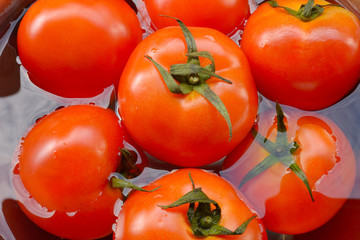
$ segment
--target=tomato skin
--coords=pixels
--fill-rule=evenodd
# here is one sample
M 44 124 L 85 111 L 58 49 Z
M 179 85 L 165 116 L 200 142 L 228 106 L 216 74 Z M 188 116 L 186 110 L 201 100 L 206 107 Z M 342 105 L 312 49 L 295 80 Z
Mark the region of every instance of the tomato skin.
M 120 162 L 119 149 L 123 147 L 123 131 L 119 124 L 119 120 L 113 111 L 92 105 L 75 105 L 60 109 L 42 118 L 28 133 L 23 139 L 19 148 L 19 152 L 14 162 L 13 181 L 16 194 L 21 207 L 25 213 L 32 221 L 45 230 L 61 237 L 73 239 L 94 239 L 108 235 L 112 230 L 112 225 L 116 218 L 113 211 L 115 202 L 122 199 L 122 194 L 120 190 L 111 188 L 108 179 L 111 173 L 115 172 Z
M 299 178 L 284 165 L 280 163 L 274 165 L 249 181 L 240 190 L 259 213 L 267 229 L 271 231 L 286 234 L 298 234 L 308 232 L 321 226 L 331 219 L 339 210 L 351 193 L 354 184 L 356 167 L 354 154 L 349 142 L 338 126 L 324 116 L 306 112 L 285 110 L 287 131 L 289 141 L 296 141 L 300 146 L 294 155 L 295 161 L 302 169 L 309 181 L 314 198 L 313 202 L 305 185 Z M 246 139 L 252 143 L 243 143 L 249 147 L 245 151 L 243 146 L 238 146 L 224 161 L 224 165 L 228 168 L 220 174 L 237 186 L 241 179 L 257 164 L 270 154 L 266 151 L 250 134 Z M 273 142 L 277 133 L 276 126 L 276 113 L 265 112 L 259 115 L 258 132 Z
M 255 121 L 258 102 L 256 88 L 247 61 L 240 48 L 230 39 L 216 30 L 205 28 L 189 28 L 195 39 L 199 51 L 210 51 L 215 60 L 216 73 L 234 83 L 228 84 L 212 77 L 207 82 L 209 86 L 221 99 L 228 111 L 232 122 L 232 137 L 229 142 L 229 130 L 224 119 L 212 104 L 208 102 L 205 98 L 196 92 L 192 92 L 187 95 L 174 94 L 169 91 L 164 81 L 154 65 L 143 56 L 148 55 L 162 66 L 168 70 L 172 64 L 185 63 L 187 59 L 185 40 L 179 27 L 170 27 L 159 30 L 141 42 L 130 57 L 120 80 L 118 93 L 119 113 L 130 134 L 143 150 L 160 160 L 180 166 L 194 167 L 209 164 L 220 159 L 232 150 L 246 135 Z M 201 65 L 207 60 L 200 59 Z
M 271 100 L 305 110 L 317 110 L 331 106 L 343 98 L 354 86 L 360 77 L 360 20 L 348 10 L 335 6 L 324 7 L 324 12 L 317 18 L 309 22 L 304 22 L 289 14 L 284 9 L 273 8 L 267 3 L 259 6 L 247 22 L 241 42 L 241 46 L 248 59 L 252 69 L 257 87 L 260 93 Z M 298 10 L 301 4 L 305 4 L 307 0 L 279 0 L 277 4 Z M 316 0 L 314 4 L 328 4 L 324 1 Z
M 220 205 L 222 217 L 219 224 L 231 230 L 234 230 L 249 218 L 255 214 L 245 203 L 240 193 L 229 183 L 215 174 L 199 169 L 180 169 L 172 172 L 156 180 L 143 188 L 150 190 L 161 185 L 161 187 L 155 191 L 150 193 L 134 192 L 126 201 L 123 206 L 118 219 L 114 239 L 118 240 L 125 239 L 129 240 L 136 239 L 170 239 L 174 240 L 193 239 L 200 239 L 194 236 L 187 219 L 187 214 L 188 204 L 171 209 L 163 210 L 158 205 L 167 205 L 173 202 L 188 192 L 192 190 L 192 185 L 188 175 L 190 173 L 196 187 L 201 187 L 204 193 L 211 199 L 215 200 Z M 265 230 L 260 220 L 256 218 L 250 222 L 244 234 L 239 236 L 228 236 L 208 237 L 205 239 L 250 239 L 254 240 L 267 239 Z
M 135 12 L 122 0 L 95 1 L 87 0 L 38 0 L 28 10 L 20 24 L 18 34 L 18 51 L 22 64 L 29 72 L 29 76 L 32 82 L 39 87 L 54 94 L 65 97 L 90 97 L 100 94 L 107 86 L 116 85 L 128 58 L 132 51 L 142 38 L 142 32 Z
M 155 28 L 159 29 L 170 26 L 176 26 L 176 22 L 170 19 L 160 16 L 163 15 L 175 17 L 180 19 L 188 26 L 213 28 L 222 32 L 227 35 L 232 33 L 236 27 L 242 25 L 249 14 L 249 8 L 248 1 L 242 0 L 212 0 L 211 2 L 204 0 L 196 0 L 198 1 L 186 0 L 181 1 L 173 0 L 145 0 L 145 4 L 151 20 Z M 220 11 L 221 17 L 219 14 Z

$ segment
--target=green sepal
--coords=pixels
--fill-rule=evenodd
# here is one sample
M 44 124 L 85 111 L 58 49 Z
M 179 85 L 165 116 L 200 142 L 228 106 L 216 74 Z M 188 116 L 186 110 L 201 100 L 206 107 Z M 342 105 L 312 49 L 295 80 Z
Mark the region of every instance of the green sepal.
M 269 152 L 274 152 L 276 147 L 276 144 L 269 140 L 258 132 L 254 127 L 251 129 L 251 133 L 255 140 L 260 143 L 262 147 L 263 147 Z
M 311 188 L 308 180 L 305 174 L 298 164 L 296 163 L 291 155 L 288 155 L 278 159 L 293 172 L 302 180 L 306 187 L 311 197 L 312 201 L 315 201 L 313 196 Z
M 213 200 L 209 199 L 206 195 L 202 190 L 201 188 L 196 188 L 191 191 L 187 193 L 179 199 L 176 201 L 168 205 L 160 205 L 158 206 L 164 209 L 166 209 L 176 207 L 189 203 L 197 203 L 195 202 L 202 203 L 211 203 L 215 205 L 216 204 L 217 206 L 217 203 Z
M 276 157 L 270 154 L 263 160 L 259 163 L 253 168 L 249 171 L 241 181 L 238 188 L 240 188 L 239 189 L 253 178 L 260 174 L 264 171 L 272 166 L 277 163 L 279 163 L 279 159 Z
M 179 87 L 181 92 L 184 94 L 188 94 L 192 92 L 193 90 L 193 85 L 185 83 L 180 83 Z
M 243 223 L 234 231 L 232 231 L 218 224 L 221 219 L 221 209 L 217 202 L 211 199 L 203 192 L 201 188 L 196 188 L 189 172 L 189 176 L 192 183 L 193 190 L 192 190 L 174 202 L 168 205 L 164 206 L 158 206 L 164 209 L 166 209 L 180 206 L 185 204 L 189 204 L 189 207 L 187 213 L 188 220 L 194 235 L 200 237 L 214 236 L 221 235 L 240 235 L 244 233 L 248 225 L 257 215 L 252 216 Z M 215 207 L 215 209 L 210 208 L 212 203 Z M 195 203 L 197 203 L 197 208 L 195 204 Z
M 225 119 L 228 126 L 229 132 L 229 141 L 231 140 L 232 136 L 232 126 L 229 114 L 224 104 L 219 97 L 219 96 L 214 93 L 206 83 L 202 83 L 202 84 L 194 86 L 193 89 L 200 94 L 206 98 L 218 111 L 224 118 Z
M 155 191 L 160 188 L 160 186 L 154 189 L 150 190 L 146 190 L 132 183 L 122 179 L 115 177 L 111 177 L 110 181 L 111 185 L 111 187 L 116 188 L 121 188 L 119 189 L 128 188 L 140 191 L 147 192 L 151 192 Z
M 214 72 L 215 72 L 215 61 L 212 55 L 207 51 L 201 51 L 197 52 L 194 52 L 185 54 L 188 56 L 197 57 L 201 57 L 209 59 L 211 62 L 210 64 L 204 67 L 205 68 L 209 71 Z
M 183 23 L 183 22 L 176 18 L 170 17 L 178 22 L 181 29 L 184 35 L 187 48 L 187 55 L 188 59 L 186 64 L 172 64 L 168 73 L 161 65 L 156 62 L 149 56 L 144 56 L 154 64 L 164 80 L 170 92 L 178 94 L 188 94 L 193 91 L 195 91 L 199 93 L 207 99 L 220 113 L 224 117 L 229 129 L 229 142 L 232 137 L 232 128 L 229 114 L 225 106 L 221 100 L 209 87 L 206 82 L 211 76 L 219 79 L 226 83 L 232 84 L 232 82 L 220 76 L 215 73 L 215 64 L 214 59 L 209 52 L 203 51 L 198 52 L 197 49 L 195 40 L 188 28 Z M 212 62 L 204 67 L 200 66 L 200 62 L 199 57 L 203 57 L 208 59 Z
M 179 88 L 179 86 L 176 81 L 171 75 L 171 74 L 164 69 L 161 65 L 156 62 L 149 56 L 144 56 L 152 62 L 160 73 L 167 86 L 170 91 L 170 92 L 175 93 L 181 93 L 181 91 Z
M 284 121 L 284 114 L 280 105 L 277 101 L 276 104 L 277 122 L 277 131 L 276 144 L 279 145 L 287 145 L 288 140 L 287 137 L 287 130 Z
M 323 5 L 315 4 L 314 6 L 314 0 L 310 0 L 305 4 L 301 5 L 301 7 L 297 11 L 293 9 L 287 7 L 281 6 L 278 5 L 277 1 L 273 0 L 269 0 L 271 1 L 268 1 L 269 5 L 273 7 L 274 8 L 279 7 L 277 8 L 282 8 L 285 10 L 291 15 L 301 20 L 301 21 L 308 22 L 313 20 L 320 16 L 323 12 L 324 11 L 324 7 L 332 6 L 341 7 L 341 5 L 337 4 L 329 4 Z
M 280 105 L 281 104 L 276 103 L 277 123 L 277 131 L 276 142 L 274 143 L 262 135 L 254 128 L 251 129 L 251 132 L 255 140 L 265 149 L 271 154 L 268 156 L 248 172 L 240 182 L 239 189 L 253 178 L 260 174 L 267 169 L 277 163 L 280 162 L 290 169 L 293 172 L 302 180 L 308 191 L 313 202 L 314 199 L 310 185 L 306 175 L 300 167 L 294 160 L 293 154 L 299 149 L 300 145 L 295 141 L 288 143 L 287 134 L 287 130 L 284 121 L 284 114 Z
M 232 82 L 201 66 L 196 64 L 188 63 L 184 63 L 186 64 L 173 64 L 170 69 L 170 75 L 175 76 L 180 76 L 184 77 L 188 76 L 192 74 L 200 74 L 207 75 L 204 80 L 203 78 L 201 82 L 204 82 L 210 78 L 211 76 L 219 79 L 227 83 L 232 84 Z
M 298 11 L 292 9 L 287 7 L 279 6 L 277 2 L 278 1 L 273 0 L 269 0 L 271 1 L 268 1 L 269 5 L 274 8 L 278 7 L 281 8 L 285 9 L 288 13 L 298 18 L 299 18 L 298 13 Z
M 171 18 L 177 21 L 184 35 L 188 53 L 190 53 L 197 52 L 197 48 L 195 40 L 190 31 L 183 22 L 179 19 L 174 17 L 163 15 L 160 16 Z M 196 56 L 190 56 L 187 61 L 188 63 L 191 62 L 195 64 L 200 64 L 199 58 Z

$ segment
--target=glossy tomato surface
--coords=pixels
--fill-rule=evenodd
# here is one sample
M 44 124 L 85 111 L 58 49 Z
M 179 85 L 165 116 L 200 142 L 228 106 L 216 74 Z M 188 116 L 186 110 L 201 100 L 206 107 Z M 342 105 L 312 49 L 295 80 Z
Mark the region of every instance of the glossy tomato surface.
M 227 35 L 232 33 L 237 28 L 241 27 L 241 26 L 247 18 L 249 14 L 249 4 L 247 0 L 214 0 L 210 1 L 204 0 L 199 0 L 195 1 L 191 0 L 184 0 L 180 1 L 176 0 L 145 0 L 145 5 L 151 21 L 154 26 L 158 29 L 170 26 L 175 26 L 177 23 L 162 16 L 163 15 L 175 17 L 181 19 L 187 26 L 204 27 L 217 29 Z
M 306 110 L 316 110 L 328 107 L 339 101 L 349 93 L 358 81 L 360 77 L 360 21 L 353 13 L 339 6 L 326 6 L 320 16 L 308 22 L 304 22 L 293 16 L 281 8 L 273 8 L 267 2 L 258 7 L 247 22 L 241 42 L 241 46 L 248 59 L 251 66 L 258 90 L 266 97 L 274 101 Z M 306 0 L 278 0 L 278 4 L 296 10 L 300 8 L 301 4 L 306 4 Z M 316 4 L 325 5 L 329 2 L 318 0 Z
M 232 138 L 229 140 L 229 130 L 225 120 L 213 105 L 201 95 L 194 91 L 186 95 L 182 94 L 175 94 L 170 92 L 156 67 L 144 56 L 147 55 L 167 70 L 174 64 L 187 62 L 185 39 L 179 27 L 169 27 L 158 31 L 142 41 L 134 51 L 127 64 L 120 80 L 118 93 L 119 113 L 130 134 L 140 147 L 153 156 L 163 161 L 180 166 L 201 166 L 217 161 L 231 151 L 246 135 L 255 121 L 258 102 L 256 88 L 246 59 L 240 48 L 229 38 L 216 30 L 205 28 L 189 28 L 193 35 L 199 51 L 208 51 L 213 55 L 217 74 L 231 81 L 231 85 L 213 77 L 207 80 L 209 87 L 223 102 L 229 114 L 232 125 Z M 200 58 L 200 62 L 202 66 L 209 64 L 208 59 Z
M 21 21 L 17 37 L 18 41 L 18 52 L 23 66 L 28 70 L 31 81 L 39 87 L 51 93 L 65 97 L 91 97 L 99 94 L 107 87 L 117 84 L 125 64 L 131 52 L 142 39 L 142 33 L 139 22 L 134 11 L 128 5 L 124 0 L 93 1 L 89 0 L 39 0 L 32 5 Z
M 166 210 L 159 207 L 159 205 L 167 205 L 172 203 L 188 192 L 192 190 L 192 184 L 188 174 L 190 173 L 196 188 L 201 187 L 204 193 L 211 199 L 215 200 L 221 206 L 221 216 L 220 225 L 221 225 L 233 231 L 244 222 L 255 214 L 245 203 L 242 196 L 231 184 L 215 174 L 199 169 L 180 169 L 172 172 L 151 183 L 144 188 L 149 190 L 162 186 L 154 192 L 148 193 L 136 191 L 125 201 L 117 221 L 114 239 L 119 240 L 124 239 L 128 240 L 143 239 L 156 239 L 160 240 L 165 239 L 179 240 L 188 239 L 200 239 L 193 235 L 187 217 L 188 204 Z M 260 220 L 255 217 L 249 224 L 243 235 L 233 236 L 210 236 L 205 239 L 240 239 L 263 240 L 267 239 L 266 233 Z
M 115 220 L 115 216 L 113 210 L 115 202 L 121 199 L 122 195 L 119 189 L 111 188 L 108 179 L 111 173 L 115 172 L 120 162 L 119 149 L 123 147 L 123 132 L 118 119 L 113 111 L 92 105 L 74 105 L 57 110 L 39 120 L 23 139 L 19 147 L 18 157 L 14 159 L 13 178 L 13 183 L 16 194 L 21 207 L 27 216 L 40 227 L 51 233 L 64 238 L 77 239 L 93 239 L 108 235 Z
M 299 146 L 292 156 L 294 160 L 303 171 L 308 180 L 313 197 L 313 201 L 303 181 L 285 165 L 280 162 L 276 163 L 248 181 L 239 189 L 260 214 L 267 230 L 285 234 L 298 234 L 308 232 L 321 226 L 331 219 L 342 206 L 351 193 L 355 181 L 356 167 L 354 152 L 346 137 L 338 126 L 326 117 L 316 114 L 289 108 L 284 110 L 287 133 L 289 143 L 294 140 Z M 269 155 L 269 154 L 250 133 L 244 142 L 224 159 L 224 168 L 229 168 L 220 174 L 238 186 L 248 172 Z M 258 132 L 274 143 L 277 133 L 277 121 L 275 111 L 259 113 Z

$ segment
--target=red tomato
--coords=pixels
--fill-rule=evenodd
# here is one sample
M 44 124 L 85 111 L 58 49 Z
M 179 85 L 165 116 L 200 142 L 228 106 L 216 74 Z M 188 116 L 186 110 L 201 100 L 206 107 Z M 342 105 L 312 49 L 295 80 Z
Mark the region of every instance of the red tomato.
M 292 155 L 289 151 L 284 153 L 289 154 L 294 162 L 299 166 L 307 178 L 314 201 L 312 201 L 309 191 L 302 180 L 284 164 L 277 162 L 244 184 L 240 189 L 244 195 L 259 213 L 263 220 L 265 227 L 270 231 L 287 234 L 296 234 L 308 232 L 321 226 L 331 219 L 341 207 L 349 196 L 353 187 L 356 172 L 355 159 L 353 151 L 349 142 L 338 126 L 328 119 L 316 114 L 288 109 L 286 112 L 285 123 L 287 130 L 287 140 L 286 145 L 296 142 L 298 147 Z M 224 167 L 229 168 L 220 174 L 238 186 L 242 179 L 258 164 L 271 154 L 250 135 L 244 142 L 224 159 Z M 274 143 L 278 133 L 276 113 L 270 111 L 259 114 L 258 132 Z M 242 144 L 249 147 L 243 147 Z
M 348 199 L 340 210 L 328 223 L 317 229 L 311 232 L 295 236 L 294 236 L 293 240 L 308 240 L 325 239 L 329 240 L 348 239 L 360 239 L 360 230 L 357 223 L 360 223 L 360 199 Z
M 249 12 L 248 0 L 214 0 L 210 1 L 204 0 L 199 0 L 195 1 L 191 0 L 184 0 L 180 1 L 176 0 L 145 0 L 145 5 L 153 25 L 158 29 L 175 25 L 177 23 L 160 15 L 163 15 L 175 17 L 180 19 L 188 26 L 205 27 L 217 29 L 225 34 L 231 34 L 234 30 L 242 25 L 250 13 Z
M 196 188 L 201 187 L 203 192 L 211 199 L 216 201 L 219 205 L 221 209 L 221 218 L 219 224 L 233 231 L 245 221 L 255 215 L 253 211 L 246 205 L 242 196 L 232 185 L 217 175 L 200 169 L 180 169 L 172 172 L 149 184 L 145 189 L 153 189 L 160 186 L 160 188 L 153 192 L 142 194 L 142 192 L 137 191 L 130 195 L 123 205 L 118 218 L 114 239 L 119 240 L 124 239 L 128 240 L 139 239 L 175 240 L 194 239 L 200 239 L 194 235 L 187 219 L 188 204 L 169 209 L 163 209 L 158 205 L 168 205 L 174 202 L 188 192 L 192 191 L 192 183 L 189 177 L 190 173 Z M 206 239 L 249 239 L 254 240 L 267 239 L 265 230 L 260 220 L 256 218 L 251 221 L 242 235 L 228 236 L 207 237 Z
M 91 97 L 101 93 L 105 88 L 117 83 L 129 55 L 142 38 L 142 32 L 135 12 L 122 0 L 107 0 L 103 1 L 81 0 L 37 0 L 30 8 L 21 22 L 18 33 L 18 50 L 21 62 L 29 72 L 29 76 L 32 82 L 39 87 L 54 94 L 66 97 Z
M 115 221 L 114 204 L 122 198 L 121 190 L 112 188 L 109 183 L 109 175 L 116 171 L 120 162 L 119 152 L 123 145 L 123 130 L 119 124 L 119 120 L 113 111 L 92 105 L 74 105 L 56 111 L 39 120 L 22 140 L 17 158 L 14 163 L 13 180 L 14 186 L 21 208 L 32 221 L 45 230 L 60 237 L 74 239 L 93 239 L 108 235 L 112 230 L 112 225 Z
M 216 67 L 216 73 L 229 80 L 232 84 L 225 83 L 214 77 L 210 77 L 207 81 L 209 87 L 222 101 L 228 111 L 232 126 L 232 137 L 229 141 L 229 130 L 224 118 L 214 106 L 198 92 L 193 91 L 188 94 L 175 94 L 169 91 L 160 73 L 151 61 L 143 56 L 148 55 L 165 69 L 169 69 L 173 65 L 187 62 L 185 39 L 179 27 L 170 27 L 159 30 L 142 41 L 131 55 L 120 80 L 118 93 L 119 113 L 130 134 L 140 147 L 153 156 L 163 161 L 182 166 L 200 166 L 209 164 L 222 158 L 234 148 L 246 135 L 255 121 L 258 101 L 256 88 L 246 59 L 241 50 L 233 41 L 223 34 L 215 30 L 207 28 L 189 28 L 195 40 L 199 51 L 208 51 L 212 54 Z M 209 60 L 205 58 L 200 58 L 201 66 L 209 64 Z
M 323 13 L 312 21 L 304 22 L 280 8 L 272 8 L 269 3 L 264 3 L 253 13 L 246 25 L 241 42 L 241 46 L 248 59 L 252 69 L 257 87 L 260 93 L 274 101 L 306 110 L 317 110 L 331 106 L 346 96 L 358 81 L 360 77 L 360 20 L 348 10 L 338 6 L 327 6 L 323 8 Z M 278 4 L 296 10 L 300 8 L 301 4 L 306 4 L 306 0 L 279 0 Z M 328 1 L 316 0 L 316 4 L 327 5 Z

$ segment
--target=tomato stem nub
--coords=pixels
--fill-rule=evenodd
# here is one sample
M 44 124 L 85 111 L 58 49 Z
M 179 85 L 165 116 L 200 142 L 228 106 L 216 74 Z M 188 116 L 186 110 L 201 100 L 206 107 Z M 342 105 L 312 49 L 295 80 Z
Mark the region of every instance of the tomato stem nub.
M 329 4 L 323 5 L 315 4 L 314 6 L 314 0 L 310 0 L 305 4 L 301 5 L 301 7 L 297 11 L 293 9 L 287 7 L 281 6 L 278 5 L 277 1 L 273 0 L 268 1 L 268 3 L 274 8 L 279 7 L 277 8 L 282 8 L 288 12 L 290 14 L 296 17 L 302 21 L 307 22 L 311 21 L 318 17 L 323 13 L 324 9 L 324 7 L 330 6 L 334 6 L 341 7 L 341 5 L 337 4 Z
M 140 175 L 141 171 L 136 165 L 137 157 L 136 153 L 132 151 L 130 151 L 124 148 L 123 147 L 120 151 L 121 155 L 120 154 L 121 162 L 117 171 L 118 172 L 127 179 L 131 179 Z
M 220 76 L 215 73 L 215 62 L 213 57 L 210 52 L 204 51 L 197 51 L 197 48 L 195 40 L 192 34 L 182 21 L 176 18 L 170 17 L 177 21 L 185 38 L 187 49 L 187 62 L 180 64 L 174 64 L 170 66 L 169 72 L 166 70 L 149 56 L 144 56 L 153 63 L 161 75 L 170 92 L 177 94 L 188 94 L 194 91 L 199 93 L 213 105 L 219 112 L 225 120 L 228 126 L 229 132 L 229 141 L 232 139 L 232 126 L 229 114 L 223 102 L 210 88 L 206 81 L 212 77 L 217 78 L 228 84 L 232 84 L 232 82 Z M 200 57 L 210 59 L 211 63 L 204 67 L 200 65 Z
M 201 188 L 196 188 L 189 172 L 189 176 L 192 184 L 193 190 L 187 193 L 183 196 L 174 202 L 169 205 L 163 206 L 158 206 L 163 209 L 174 208 L 185 204 L 189 204 L 189 208 L 187 214 L 188 219 L 192 230 L 194 235 L 200 237 L 212 236 L 221 235 L 240 235 L 244 233 L 248 225 L 256 216 L 252 216 L 243 223 L 234 231 L 232 231 L 218 224 L 221 218 L 221 209 L 217 202 L 211 199 L 203 192 Z M 211 204 L 216 208 L 213 209 L 211 208 Z M 198 203 L 196 208 L 195 203 Z
M 280 105 L 281 104 L 276 103 L 277 121 L 277 131 L 276 142 L 274 143 L 269 140 L 263 136 L 254 128 L 250 131 L 257 142 L 270 153 L 264 160 L 257 164 L 254 168 L 249 171 L 241 181 L 239 185 L 239 189 L 252 179 L 261 173 L 275 164 L 279 163 L 279 162 L 285 165 L 301 179 L 305 185 L 311 197 L 312 201 L 314 201 L 314 199 L 310 185 L 308 180 L 305 174 L 298 164 L 295 161 L 293 155 L 300 146 L 296 141 L 288 143 L 287 130 L 284 121 L 284 114 Z

